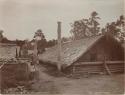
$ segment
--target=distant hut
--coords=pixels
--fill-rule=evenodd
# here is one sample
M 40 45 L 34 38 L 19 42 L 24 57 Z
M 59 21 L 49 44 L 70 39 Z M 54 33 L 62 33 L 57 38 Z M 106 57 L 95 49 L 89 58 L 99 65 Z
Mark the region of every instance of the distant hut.
M 57 57 L 58 53 L 57 50 L 57 46 L 55 46 L 45 51 L 43 54 L 39 55 L 39 59 L 43 62 L 46 63 L 50 63 L 54 65 L 61 64 L 62 68 L 62 71 L 66 73 L 83 73 L 81 74 L 88 73 L 108 73 L 110 74 L 114 72 L 123 72 L 124 70 L 124 49 L 118 41 L 114 38 L 110 36 L 106 35 L 97 35 L 99 36 L 88 37 L 78 40 L 77 40 L 70 42 L 62 44 L 61 61 L 61 63 L 58 63 Z

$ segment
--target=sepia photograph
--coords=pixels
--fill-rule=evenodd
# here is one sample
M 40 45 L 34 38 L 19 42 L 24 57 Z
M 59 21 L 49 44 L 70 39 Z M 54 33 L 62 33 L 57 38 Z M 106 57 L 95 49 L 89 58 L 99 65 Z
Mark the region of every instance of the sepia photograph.
M 124 81 L 125 73 L 125 58 L 124 54 L 125 44 L 125 0 L 0 0 L 0 95 L 8 94 L 9 95 L 125 95 L 125 79 Z

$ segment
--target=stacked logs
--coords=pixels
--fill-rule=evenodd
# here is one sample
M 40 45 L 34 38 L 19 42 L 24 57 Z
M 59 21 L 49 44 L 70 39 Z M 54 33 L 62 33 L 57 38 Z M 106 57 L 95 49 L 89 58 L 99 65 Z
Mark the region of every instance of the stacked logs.
M 97 74 L 108 73 L 106 68 L 105 67 L 103 62 L 87 62 L 89 63 L 85 62 L 81 62 L 83 63 L 81 64 L 82 63 L 74 64 L 74 66 L 72 66 L 72 73 L 77 74 L 82 74 L 80 73 L 84 74 L 88 73 L 93 74 L 91 73 Z M 113 73 L 123 73 L 124 71 L 124 61 L 106 61 L 107 66 L 110 72 Z

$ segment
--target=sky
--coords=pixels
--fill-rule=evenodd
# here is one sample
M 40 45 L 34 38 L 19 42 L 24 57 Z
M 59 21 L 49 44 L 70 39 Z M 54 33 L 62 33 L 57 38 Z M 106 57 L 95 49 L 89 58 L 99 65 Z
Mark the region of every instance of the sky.
M 33 37 L 35 31 L 36 33 L 37 29 L 42 29 L 43 32 L 47 40 L 54 39 L 58 38 L 57 37 L 57 21 L 61 21 L 62 23 L 62 36 L 68 37 L 69 35 L 70 37 L 70 32 L 69 32 L 71 28 L 70 23 L 72 23 L 76 20 L 79 20 L 85 18 L 89 18 L 91 12 L 96 11 L 101 19 L 99 22 L 100 22 L 102 28 L 107 22 L 110 22 L 115 21 L 118 17 L 124 13 L 123 7 L 124 1 L 125 0 L 0 0 L 0 29 L 3 30 L 4 30 L 4 36 L 5 36 L 9 39 L 13 40 L 15 39 L 19 39 L 23 40 L 27 39 L 31 40 Z

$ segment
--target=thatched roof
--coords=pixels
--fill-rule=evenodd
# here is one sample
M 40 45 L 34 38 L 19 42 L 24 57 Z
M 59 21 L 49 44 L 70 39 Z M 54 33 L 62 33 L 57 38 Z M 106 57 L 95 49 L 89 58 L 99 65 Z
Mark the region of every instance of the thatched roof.
M 63 43 L 62 46 L 61 58 L 61 62 L 64 66 L 68 66 L 70 65 L 74 62 L 78 60 L 77 59 L 81 57 L 91 46 L 92 48 L 92 45 L 96 43 L 102 36 L 101 34 L 100 36 L 90 37 L 79 40 L 71 41 L 73 42 Z M 42 54 L 39 55 L 39 60 L 44 61 L 42 62 L 47 62 L 48 64 L 48 62 L 53 64 L 57 64 L 58 62 L 57 58 L 58 52 L 58 50 L 57 45 L 53 47 L 48 49 Z

